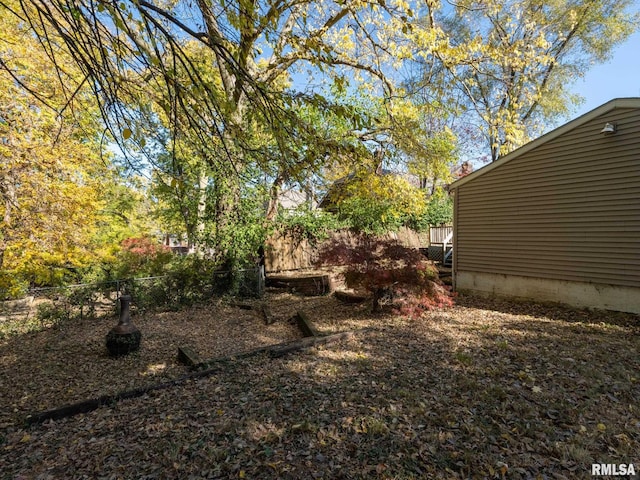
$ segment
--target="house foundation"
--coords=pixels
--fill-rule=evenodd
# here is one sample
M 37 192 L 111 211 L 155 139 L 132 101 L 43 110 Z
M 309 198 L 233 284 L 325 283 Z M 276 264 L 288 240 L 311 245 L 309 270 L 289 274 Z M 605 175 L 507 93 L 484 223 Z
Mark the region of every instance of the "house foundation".
M 529 300 L 557 302 L 577 307 L 586 307 L 640 314 L 640 288 L 572 281 L 538 278 L 512 275 L 465 271 L 457 271 L 455 277 L 455 287 L 457 291 L 512 297 Z

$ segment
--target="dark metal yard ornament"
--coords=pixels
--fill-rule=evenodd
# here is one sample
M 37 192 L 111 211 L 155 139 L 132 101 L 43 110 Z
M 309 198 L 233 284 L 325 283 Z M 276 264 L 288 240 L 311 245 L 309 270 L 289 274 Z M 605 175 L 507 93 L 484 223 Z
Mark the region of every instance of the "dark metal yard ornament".
M 141 332 L 131 323 L 130 312 L 130 308 L 131 296 L 127 295 L 123 295 L 119 297 L 120 305 L 120 315 L 119 324 L 108 332 L 106 339 L 106 346 L 111 356 L 119 356 L 128 354 L 138 349 L 141 341 Z

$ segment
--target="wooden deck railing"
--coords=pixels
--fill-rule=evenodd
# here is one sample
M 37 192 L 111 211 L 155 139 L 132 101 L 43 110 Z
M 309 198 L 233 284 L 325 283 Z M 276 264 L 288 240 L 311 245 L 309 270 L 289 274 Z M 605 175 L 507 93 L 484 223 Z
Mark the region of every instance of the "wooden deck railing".
M 451 239 L 453 235 L 453 226 L 442 226 L 438 227 L 429 227 L 429 237 L 431 245 L 436 244 L 440 244 L 451 243 Z

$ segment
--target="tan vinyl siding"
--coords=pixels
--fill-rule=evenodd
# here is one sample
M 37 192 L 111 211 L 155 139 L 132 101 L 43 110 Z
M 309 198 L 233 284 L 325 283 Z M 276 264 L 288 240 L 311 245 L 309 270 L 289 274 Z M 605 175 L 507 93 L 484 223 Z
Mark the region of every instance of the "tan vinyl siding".
M 456 203 L 455 236 L 455 270 L 470 271 L 640 287 L 640 108 L 618 108 L 584 123 L 455 188 Z M 599 133 L 606 122 L 617 123 L 618 133 L 606 136 Z

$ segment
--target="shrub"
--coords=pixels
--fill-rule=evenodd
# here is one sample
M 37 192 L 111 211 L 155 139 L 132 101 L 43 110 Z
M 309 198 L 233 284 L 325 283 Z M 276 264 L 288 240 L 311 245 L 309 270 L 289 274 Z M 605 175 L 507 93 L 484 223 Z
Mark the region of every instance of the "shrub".
M 0 271 L 0 300 L 5 300 L 16 299 L 24 297 L 28 291 L 29 283 L 16 272 L 14 271 Z
M 413 218 L 423 215 L 426 210 L 426 202 L 423 191 L 412 185 L 406 179 L 396 175 L 381 175 L 374 173 L 369 172 L 359 174 L 348 182 L 341 197 L 337 203 L 337 208 L 340 218 L 347 222 L 355 230 L 369 234 L 379 234 L 390 231 L 397 231 L 400 227 L 410 225 Z
M 435 192 L 429 199 L 424 214 L 413 217 L 411 224 L 410 222 L 411 227 L 418 231 L 427 231 L 429 226 L 438 226 L 451 224 L 453 220 L 453 200 L 445 190 L 438 188 Z
M 393 240 L 382 240 L 369 235 L 359 235 L 355 245 L 349 245 L 337 240 L 320 250 L 318 265 L 345 265 L 346 269 L 343 274 L 347 288 L 364 289 L 373 295 L 372 311 L 376 312 L 380 310 L 381 302 L 385 296 L 393 299 L 395 312 L 415 318 L 420 317 L 424 312 L 433 309 L 452 305 L 452 295 L 439 279 L 436 267 L 416 249 L 403 246 Z
M 37 310 L 36 317 L 42 326 L 58 327 L 64 322 L 69 320 L 71 315 L 68 305 L 62 304 L 62 305 L 54 303 L 45 303 L 38 305 Z
M 340 228 L 346 225 L 345 221 L 340 221 L 335 214 L 318 209 L 311 209 L 304 205 L 293 210 L 279 212 L 276 222 L 278 230 L 291 235 L 295 238 L 306 239 L 312 242 L 316 242 L 324 240 L 329 237 L 329 232 Z
M 200 303 L 207 303 L 212 297 L 228 294 L 238 294 L 244 296 L 254 296 L 258 294 L 257 289 L 258 280 L 253 270 L 246 270 L 222 271 L 214 261 L 194 255 L 175 256 L 165 266 L 164 275 L 155 278 L 131 279 L 125 282 L 125 290 L 132 295 L 135 307 L 142 310 L 162 308 L 176 309 L 182 306 L 188 306 Z
M 117 256 L 116 276 L 122 278 L 133 276 L 151 276 L 162 275 L 166 264 L 170 262 L 173 256 L 169 247 L 162 245 L 152 238 L 146 237 L 141 237 L 137 238 L 129 238 L 122 241 L 121 246 L 121 250 Z

